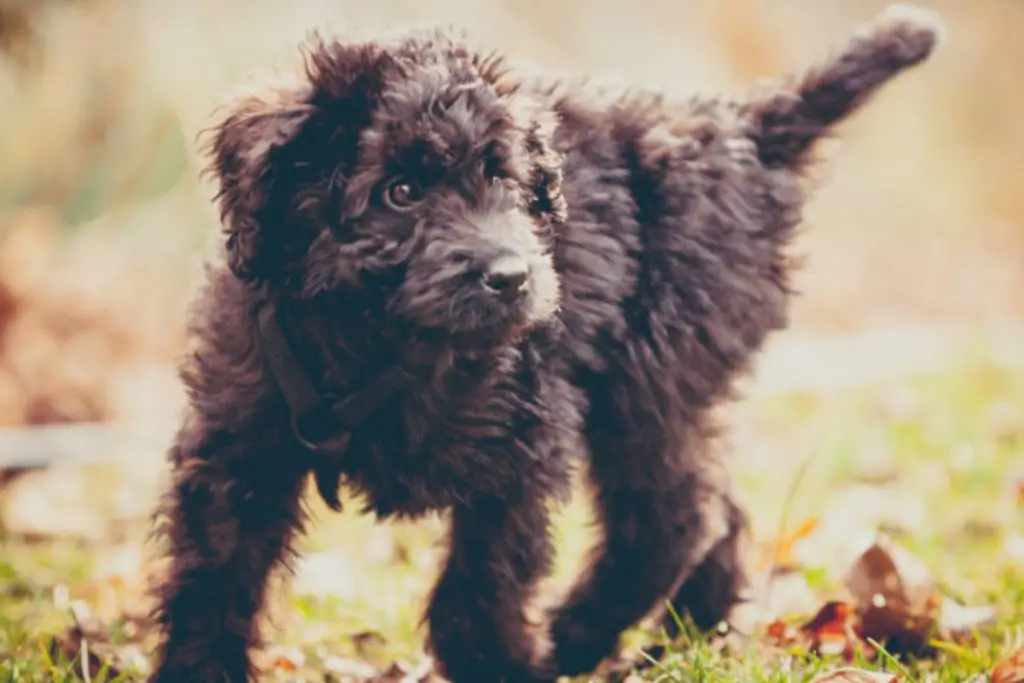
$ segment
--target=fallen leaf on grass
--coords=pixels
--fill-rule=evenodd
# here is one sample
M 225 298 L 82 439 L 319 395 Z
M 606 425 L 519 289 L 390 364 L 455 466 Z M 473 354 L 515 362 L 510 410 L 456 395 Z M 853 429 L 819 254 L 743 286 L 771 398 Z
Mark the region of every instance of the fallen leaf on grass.
M 819 526 L 819 519 L 811 518 L 806 520 L 791 531 L 784 534 L 773 542 L 765 545 L 755 567 L 760 571 L 773 568 L 794 566 L 795 562 L 793 551 L 796 545 L 801 541 L 811 536 Z
M 924 657 L 937 652 L 932 640 L 936 635 L 949 642 L 970 637 L 979 629 L 992 624 L 995 618 L 995 610 L 987 606 L 963 606 L 949 599 L 942 599 L 927 568 L 908 552 L 884 536 L 878 536 L 855 557 L 842 576 L 851 601 L 833 600 L 822 606 L 813 617 L 796 630 L 780 618 L 766 624 L 767 637 L 776 645 L 782 647 L 800 645 L 821 656 L 839 656 L 851 663 L 858 656 L 872 660 L 878 655 L 876 643 L 883 644 L 888 655 Z
M 814 635 L 840 634 L 844 632 L 847 626 L 852 620 L 854 613 L 851 604 L 840 601 L 829 601 L 810 620 L 801 626 L 801 631 Z
M 1020 649 L 1007 658 L 998 663 L 992 670 L 990 676 L 991 683 L 1024 683 L 1024 649 Z
M 846 661 L 851 661 L 859 654 L 868 659 L 873 659 L 875 652 L 873 646 L 863 640 L 858 631 L 857 615 L 852 605 L 841 601 L 832 601 L 825 604 L 813 618 L 800 627 L 800 631 L 809 641 L 809 649 L 820 656 L 842 656 Z
M 913 604 L 920 606 L 937 593 L 931 573 L 923 563 L 884 534 L 880 534 L 862 551 L 845 572 L 844 582 L 861 608 L 875 603 L 877 595 L 881 594 L 889 602 Z
M 859 555 L 844 575 L 844 584 L 851 594 L 860 621 L 857 633 L 860 638 L 884 643 L 891 654 L 924 656 L 932 651 L 929 639 L 937 624 L 939 601 L 937 589 L 927 567 L 908 552 L 883 535 L 879 535 L 873 543 Z
M 890 673 L 876 672 L 853 668 L 840 668 L 820 675 L 812 679 L 811 683 L 898 683 L 897 677 Z
M 766 634 L 776 645 L 786 645 L 794 643 L 798 636 L 798 632 L 795 627 L 780 620 L 775 620 L 766 626 Z
M 305 658 L 302 652 L 296 648 L 274 648 L 263 653 L 254 658 L 257 669 L 264 672 L 278 671 L 289 672 L 294 672 L 301 668 L 305 663 Z
M 870 644 L 863 641 L 857 633 L 859 622 L 855 607 L 847 602 L 833 600 L 823 604 L 811 618 L 798 626 L 777 619 L 767 624 L 765 633 L 775 646 L 785 647 L 800 645 L 819 655 L 843 656 L 849 661 L 853 660 L 858 652 L 869 659 L 874 657 L 874 649 Z

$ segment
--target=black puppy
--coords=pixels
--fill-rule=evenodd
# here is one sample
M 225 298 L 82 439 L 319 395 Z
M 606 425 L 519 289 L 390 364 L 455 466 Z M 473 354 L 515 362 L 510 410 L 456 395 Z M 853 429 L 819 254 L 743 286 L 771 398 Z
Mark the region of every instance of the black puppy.
M 786 252 L 806 200 L 799 181 L 812 162 L 812 146 L 897 73 L 928 58 L 937 42 L 938 22 L 917 10 L 896 9 L 860 31 L 838 54 L 804 75 L 741 101 L 672 101 L 651 92 L 608 93 L 589 86 L 523 80 L 494 55 L 481 55 L 442 30 L 361 44 L 315 41 L 308 48 L 305 73 L 296 83 L 238 99 L 211 139 L 212 170 L 219 179 L 227 264 L 213 266 L 191 316 L 192 349 L 181 371 L 191 405 L 171 452 L 174 480 L 165 505 L 172 568 L 157 590 L 162 643 L 151 682 L 243 682 L 253 675 L 249 658 L 269 572 L 283 562 L 304 522 L 299 499 L 311 470 L 326 501 L 335 505 L 341 480 L 381 519 L 445 510 L 451 513 L 450 552 L 427 609 L 429 643 L 443 674 L 455 682 L 542 681 L 590 670 L 613 651 L 620 634 L 666 598 L 705 628 L 728 616 L 745 583 L 739 548 L 746 522 L 713 444 L 716 428 L 711 416 L 771 332 L 785 326 L 793 262 Z M 604 532 L 587 571 L 538 634 L 525 616 L 532 589 L 551 567 L 548 501 L 567 492 L 570 454 L 585 454 Z

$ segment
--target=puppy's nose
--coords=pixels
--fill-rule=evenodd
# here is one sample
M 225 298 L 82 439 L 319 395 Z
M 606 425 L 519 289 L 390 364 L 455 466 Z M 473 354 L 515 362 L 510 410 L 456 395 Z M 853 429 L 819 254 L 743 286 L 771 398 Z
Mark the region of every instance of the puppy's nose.
M 487 287 L 505 301 L 511 301 L 520 297 L 525 293 L 529 270 L 527 263 L 523 259 L 513 256 L 503 256 L 491 263 L 484 275 L 484 282 Z

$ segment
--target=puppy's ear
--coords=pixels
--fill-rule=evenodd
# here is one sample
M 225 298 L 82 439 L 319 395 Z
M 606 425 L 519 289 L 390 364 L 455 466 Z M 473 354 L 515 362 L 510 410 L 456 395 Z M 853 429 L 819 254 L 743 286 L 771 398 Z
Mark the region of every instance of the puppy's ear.
M 530 160 L 529 182 L 533 197 L 529 207 L 531 214 L 548 222 L 562 222 L 566 219 L 567 209 L 562 192 L 562 157 L 553 146 L 553 138 L 557 124 L 557 119 L 554 113 L 542 109 L 534 112 L 531 123 L 526 132 L 525 144 Z
M 228 264 L 234 274 L 244 282 L 265 278 L 268 270 L 266 242 L 263 225 L 272 219 L 270 206 L 277 159 L 281 150 L 293 141 L 315 108 L 308 102 L 308 86 L 293 84 L 239 96 L 228 107 L 226 115 L 210 132 L 207 148 L 210 161 L 206 171 L 214 175 L 219 185 L 217 199 L 225 232 Z
M 249 283 L 270 279 L 283 266 L 284 254 L 295 247 L 288 234 L 293 218 L 293 206 L 309 195 L 310 186 L 328 177 L 331 183 L 338 183 L 346 165 L 354 165 L 359 131 L 368 123 L 380 89 L 383 52 L 371 44 L 344 44 L 314 36 L 304 48 L 305 68 L 300 79 L 255 93 L 239 96 L 230 104 L 223 119 L 210 132 L 206 151 L 211 159 L 207 169 L 219 182 L 218 200 L 225 231 L 228 265 L 238 278 Z

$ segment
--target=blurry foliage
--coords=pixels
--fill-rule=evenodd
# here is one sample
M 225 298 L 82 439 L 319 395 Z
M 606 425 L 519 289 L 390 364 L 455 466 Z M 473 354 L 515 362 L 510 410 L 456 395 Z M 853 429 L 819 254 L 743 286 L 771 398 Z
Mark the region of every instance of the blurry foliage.
M 72 0 L 0 0 L 0 52 L 24 66 L 28 62 L 39 54 L 37 41 L 40 22 L 45 20 L 44 15 L 50 11 L 53 4 Z
M 15 104 L 0 111 L 0 279 L 0 425 L 109 419 L 139 400 L 131 383 L 148 357 L 164 363 L 180 344 L 176 335 L 167 333 L 167 317 L 179 317 L 166 293 L 182 284 L 152 265 L 124 236 L 156 226 L 153 220 L 135 221 L 129 207 L 166 197 L 186 170 L 188 141 L 176 110 L 138 67 L 142 44 L 130 6 L 98 0 L 0 0 L 2 44 L 7 58 L 0 69 L 0 97 Z M 109 223 L 120 212 L 128 219 Z M 157 260 L 172 253 L 149 255 Z M 117 12 L 104 11 L 117 4 Z
M 90 10 L 102 2 L 79 0 L 0 0 L 0 45 L 14 58 L 5 76 L 20 106 L 6 107 L 0 115 L 0 128 L 11 133 L 0 138 L 0 213 L 12 207 L 41 205 L 57 207 L 62 225 L 70 227 L 98 217 L 123 202 L 151 198 L 165 193 L 182 175 L 189 145 L 175 110 L 151 89 L 133 61 L 109 57 L 109 40 L 122 41 L 130 50 L 133 38 L 112 32 L 106 14 Z M 54 43 L 74 39 L 75 50 L 53 50 Z
M 168 191 L 184 172 L 188 142 L 174 110 L 143 92 L 122 93 L 120 97 L 104 97 L 117 88 L 117 75 L 94 74 L 86 82 L 86 88 L 98 104 L 79 108 L 82 114 L 74 124 L 76 143 L 65 149 L 56 167 L 47 156 L 38 156 L 24 149 L 30 141 L 13 137 L 0 141 L 0 155 L 21 160 L 24 165 L 0 165 L 0 211 L 13 206 L 46 205 L 58 207 L 62 225 L 71 227 L 98 217 L 122 202 L 156 197 Z M 0 115 L 0 126 L 7 124 L 5 115 Z

